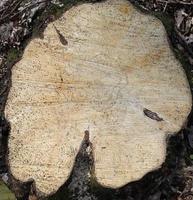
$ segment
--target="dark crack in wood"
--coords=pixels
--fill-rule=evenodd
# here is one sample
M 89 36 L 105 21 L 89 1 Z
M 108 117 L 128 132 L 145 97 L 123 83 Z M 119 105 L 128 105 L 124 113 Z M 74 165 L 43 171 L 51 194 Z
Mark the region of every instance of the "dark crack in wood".
M 65 38 L 55 26 L 54 24 L 54 27 L 58 35 L 60 41 L 64 46 L 68 45 L 68 42 Z
M 151 111 L 151 110 L 144 108 L 143 111 L 145 115 L 146 116 L 154 120 L 159 121 L 163 121 L 163 118 L 160 118 L 157 113 Z

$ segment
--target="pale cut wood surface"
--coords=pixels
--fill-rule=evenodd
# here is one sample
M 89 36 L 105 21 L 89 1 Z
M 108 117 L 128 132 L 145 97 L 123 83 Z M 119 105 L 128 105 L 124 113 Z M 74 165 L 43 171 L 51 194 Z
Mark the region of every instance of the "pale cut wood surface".
M 68 178 L 71 171 L 82 140 L 86 131 L 89 131 L 93 149 L 95 165 L 95 175 L 99 183 L 105 186 L 116 188 L 128 183 L 139 179 L 148 172 L 159 167 L 164 162 L 166 149 L 166 135 L 175 133 L 181 129 L 191 109 L 191 94 L 185 74 L 179 62 L 174 56 L 169 46 L 164 28 L 160 21 L 152 16 L 143 14 L 138 11 L 126 0 L 109 0 L 101 3 L 80 5 L 69 10 L 59 19 L 48 25 L 44 33 L 44 39 L 37 38 L 32 40 L 25 50 L 22 60 L 13 67 L 12 73 L 12 84 L 5 110 L 5 114 L 11 124 L 11 130 L 9 142 L 9 159 L 11 170 L 14 176 L 23 182 L 31 178 L 35 180 L 38 189 L 47 194 L 57 190 Z M 148 110 L 144 115 L 144 109 Z

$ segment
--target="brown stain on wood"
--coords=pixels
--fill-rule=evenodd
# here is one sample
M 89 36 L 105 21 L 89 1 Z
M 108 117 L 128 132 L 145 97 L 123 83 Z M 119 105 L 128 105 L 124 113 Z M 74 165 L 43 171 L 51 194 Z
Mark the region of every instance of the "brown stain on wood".
M 129 6 L 127 5 L 129 4 L 123 4 L 125 5 L 121 5 L 119 9 L 119 11 L 125 14 L 129 14 L 131 10 Z
M 154 62 L 159 62 L 163 56 L 163 55 L 166 51 L 165 47 L 164 49 L 160 49 L 154 52 L 151 52 L 147 54 L 140 56 L 137 57 L 132 60 L 130 64 L 123 69 L 123 73 L 124 72 L 128 74 L 132 73 L 133 71 L 134 73 L 134 69 L 133 66 L 137 66 L 142 68 L 151 66 Z
M 71 61 L 73 58 L 73 54 L 69 53 L 65 53 L 64 56 L 64 60 L 67 61 Z
M 156 62 L 160 61 L 161 57 L 162 58 L 165 51 L 165 49 L 160 49 L 154 52 L 149 53 L 151 54 L 147 54 L 141 57 L 137 60 L 136 59 L 136 64 L 141 67 L 146 67 L 150 65 L 152 65 L 152 64 L 155 60 Z

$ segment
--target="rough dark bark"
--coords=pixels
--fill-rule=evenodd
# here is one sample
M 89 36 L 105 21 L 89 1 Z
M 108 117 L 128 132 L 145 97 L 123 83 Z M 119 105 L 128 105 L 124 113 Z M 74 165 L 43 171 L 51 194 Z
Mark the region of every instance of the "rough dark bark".
M 99 185 L 87 175 L 90 170 L 92 175 L 92 152 L 88 151 L 88 139 L 83 142 L 82 147 L 77 157 L 74 169 L 68 181 L 59 189 L 57 193 L 49 197 L 49 199 L 77 199 L 82 200 L 93 199 L 106 200 L 110 199 L 139 200 L 176 200 L 174 199 L 182 200 L 193 199 L 192 186 L 193 188 L 193 171 L 192 167 L 193 161 L 190 156 L 193 154 L 193 150 L 190 137 L 191 138 L 193 134 L 192 127 L 192 115 L 185 130 L 183 130 L 184 135 L 178 134 L 168 139 L 168 155 L 166 160 L 161 169 L 146 175 L 142 180 L 127 185 L 122 188 L 116 190 L 105 188 Z M 40 36 L 46 24 L 58 17 L 70 7 L 74 4 L 84 2 L 80 0 L 63 0 L 59 1 L 43 0 L 2 0 L 0 3 L 0 58 L 2 62 L 0 69 L 0 177 L 15 194 L 18 199 L 24 200 L 44 199 L 43 195 L 36 191 L 35 184 L 32 180 L 26 183 L 22 183 L 16 180 L 11 174 L 7 158 L 8 154 L 8 150 L 7 146 L 9 131 L 9 125 L 4 116 L 3 112 L 10 85 L 10 72 L 13 65 L 21 56 L 24 49 L 29 39 L 33 36 Z M 177 57 L 182 61 L 188 77 L 191 88 L 193 91 L 193 9 L 193 2 L 189 0 L 162 0 L 158 1 L 154 0 L 129 0 L 145 12 L 153 13 L 162 20 L 167 29 L 170 40 Z

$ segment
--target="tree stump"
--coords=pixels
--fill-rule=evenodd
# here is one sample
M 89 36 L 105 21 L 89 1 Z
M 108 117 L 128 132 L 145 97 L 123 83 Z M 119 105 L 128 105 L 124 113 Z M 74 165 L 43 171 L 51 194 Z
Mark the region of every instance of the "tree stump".
M 160 167 L 166 157 L 166 138 L 168 134 L 173 134 L 179 131 L 185 123 L 192 106 L 190 89 L 183 69 L 170 48 L 165 30 L 162 24 L 157 18 L 142 13 L 125 0 L 108 0 L 104 2 L 92 4 L 87 3 L 73 7 L 60 18 L 47 26 L 44 32 L 44 39 L 34 38 L 26 48 L 22 58 L 12 69 L 12 83 L 5 109 L 5 114 L 10 123 L 11 127 L 9 142 L 9 157 L 10 169 L 14 176 L 21 181 L 35 180 L 37 189 L 46 194 L 54 192 L 68 179 L 74 164 L 74 161 L 84 137 L 85 133 L 89 135 L 89 139 L 94 157 L 94 175 L 100 184 L 107 187 L 118 188 L 130 182 L 140 179 L 147 173 Z

